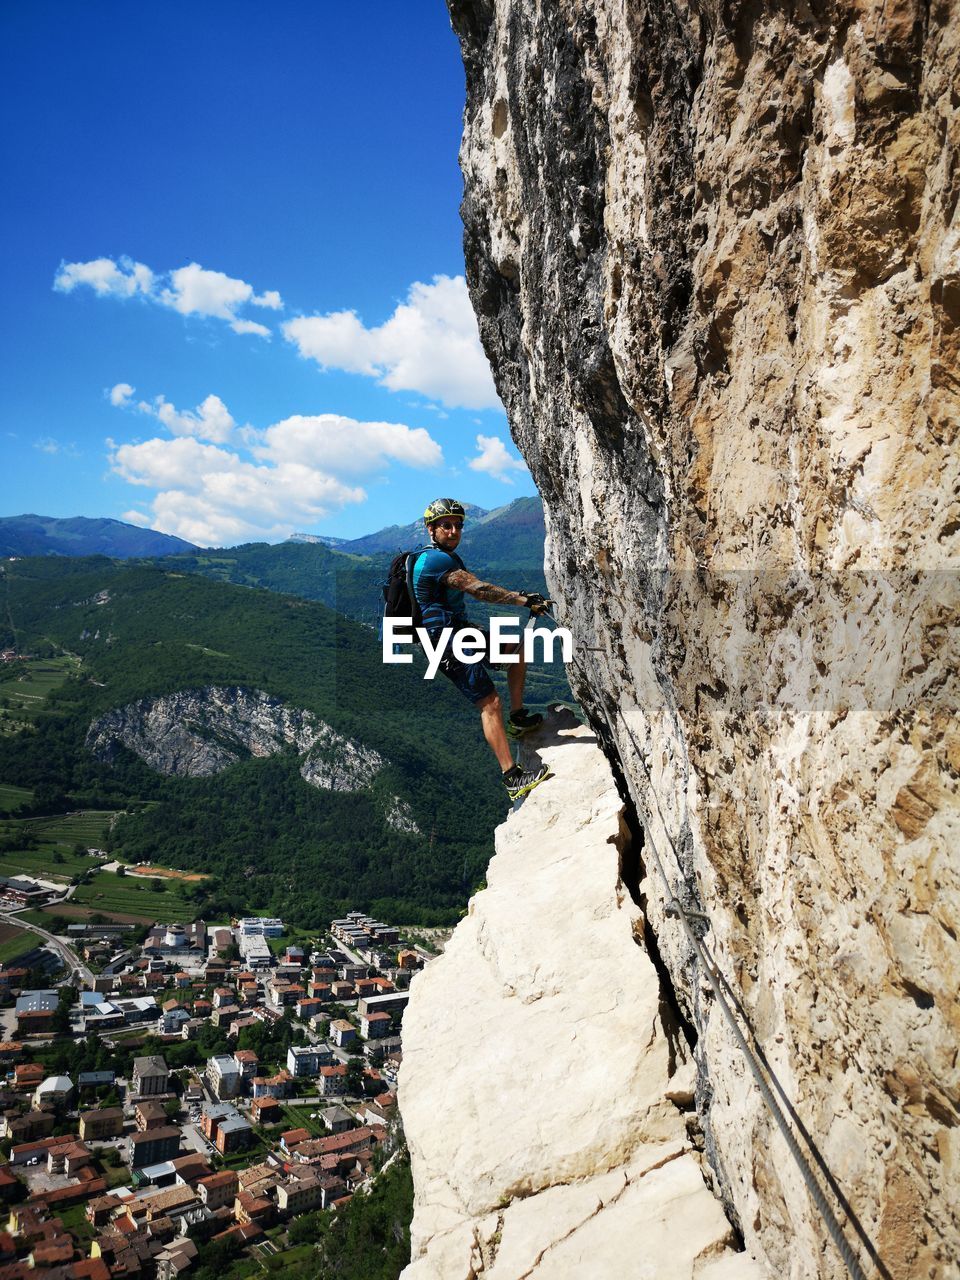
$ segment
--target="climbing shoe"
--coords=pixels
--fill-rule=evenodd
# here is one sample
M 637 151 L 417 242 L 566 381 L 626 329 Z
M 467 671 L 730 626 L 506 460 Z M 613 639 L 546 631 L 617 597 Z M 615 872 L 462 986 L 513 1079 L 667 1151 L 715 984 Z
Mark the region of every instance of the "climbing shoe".
M 537 728 L 543 723 L 543 714 L 531 712 L 524 708 L 510 713 L 506 727 L 506 731 L 509 737 L 517 739 Z
M 542 782 L 551 776 L 549 769 L 546 765 L 541 765 L 538 769 L 526 771 L 522 770 L 518 765 L 514 765 L 511 769 L 503 773 L 503 782 L 511 801 L 515 801 L 527 794 Z

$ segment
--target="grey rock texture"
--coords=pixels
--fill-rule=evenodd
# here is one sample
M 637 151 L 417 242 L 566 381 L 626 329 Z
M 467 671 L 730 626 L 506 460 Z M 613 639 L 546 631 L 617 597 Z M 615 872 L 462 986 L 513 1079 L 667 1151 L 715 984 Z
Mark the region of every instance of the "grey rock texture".
M 375 751 L 344 737 L 325 724 L 320 723 L 308 756 L 301 769 L 301 776 L 312 785 L 328 790 L 351 792 L 367 788 L 384 765 L 384 759 Z
M 955 1277 L 960 1244 L 960 1077 L 957 646 L 960 459 L 956 446 L 960 341 L 960 17 L 955 3 L 867 0 L 812 5 L 626 0 L 448 0 L 468 76 L 463 148 L 465 245 L 470 292 L 514 436 L 545 500 L 548 578 L 578 651 L 571 679 L 645 832 L 638 891 L 671 987 L 696 1037 L 697 1101 L 718 1183 L 751 1251 L 781 1277 L 835 1276 L 845 1272 L 744 1066 L 681 927 L 663 908 L 674 895 L 709 917 L 708 941 L 786 1089 L 891 1277 Z
M 141 700 L 106 713 L 91 724 L 84 745 L 99 759 L 109 763 L 120 745 L 136 753 L 149 767 L 167 776 L 204 777 L 215 775 L 243 758 L 268 756 L 291 746 L 304 757 L 300 772 L 306 782 L 321 789 L 340 792 L 368 791 L 388 762 L 377 751 L 340 734 L 308 710 L 290 707 L 266 692 L 238 687 L 210 687 Z M 420 835 L 411 807 L 400 796 L 388 795 L 383 798 L 385 823 L 403 834 Z
M 282 701 L 262 691 L 235 687 L 213 687 L 182 691 L 152 699 L 144 699 L 109 712 L 92 723 L 86 737 L 86 748 L 101 760 L 110 761 L 120 744 L 133 751 L 152 769 L 167 776 L 202 777 L 214 775 L 240 759 L 250 756 L 268 756 L 292 744 L 300 753 L 309 750 L 326 726 L 308 711 L 286 707 Z

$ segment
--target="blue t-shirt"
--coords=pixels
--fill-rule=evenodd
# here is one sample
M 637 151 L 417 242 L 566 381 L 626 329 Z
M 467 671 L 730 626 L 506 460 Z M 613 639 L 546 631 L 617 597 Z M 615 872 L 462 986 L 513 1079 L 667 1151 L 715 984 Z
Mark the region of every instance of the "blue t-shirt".
M 440 580 L 446 573 L 456 569 L 464 569 L 465 565 L 456 553 L 449 553 L 433 547 L 417 554 L 413 572 L 413 584 L 414 594 L 423 616 L 423 626 L 429 631 L 466 624 L 467 618 L 463 592 L 443 585 Z

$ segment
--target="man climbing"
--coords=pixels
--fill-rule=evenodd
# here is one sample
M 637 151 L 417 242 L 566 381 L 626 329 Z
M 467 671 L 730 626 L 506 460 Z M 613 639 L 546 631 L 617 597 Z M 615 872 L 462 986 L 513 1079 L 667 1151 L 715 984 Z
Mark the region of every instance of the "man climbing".
M 464 602 L 464 592 L 483 602 L 529 608 L 534 617 L 546 613 L 550 603 L 540 594 L 515 592 L 480 580 L 467 569 L 457 553 L 466 512 L 460 502 L 450 498 L 438 498 L 427 506 L 423 518 L 432 546 L 418 554 L 413 569 L 413 590 L 423 618 L 422 624 L 434 644 L 445 627 L 457 631 L 469 625 Z M 525 710 L 523 700 L 526 669 L 520 643 L 502 647 L 518 658 L 508 665 L 507 676 L 511 710 L 506 732 L 504 728 L 501 701 L 486 666 L 487 656 L 471 664 L 460 661 L 449 647 L 439 669 L 479 709 L 484 737 L 500 764 L 504 784 L 512 801 L 526 794 L 549 776 L 547 767 L 526 771 L 514 764 L 507 735 L 518 739 L 542 723 L 542 715 Z M 489 653 L 489 637 L 484 634 Z

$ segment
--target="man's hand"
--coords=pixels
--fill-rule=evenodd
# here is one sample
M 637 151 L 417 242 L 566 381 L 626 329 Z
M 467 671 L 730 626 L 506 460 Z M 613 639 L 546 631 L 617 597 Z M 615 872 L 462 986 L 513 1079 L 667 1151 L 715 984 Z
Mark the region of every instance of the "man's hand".
M 553 601 L 549 600 L 539 593 L 525 593 L 524 603 L 534 617 L 542 616 L 548 613 Z

